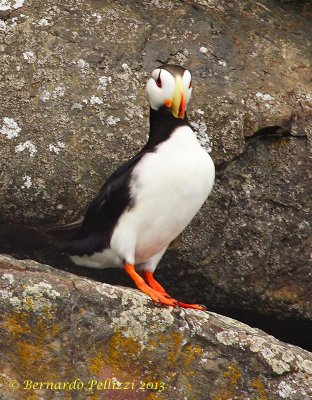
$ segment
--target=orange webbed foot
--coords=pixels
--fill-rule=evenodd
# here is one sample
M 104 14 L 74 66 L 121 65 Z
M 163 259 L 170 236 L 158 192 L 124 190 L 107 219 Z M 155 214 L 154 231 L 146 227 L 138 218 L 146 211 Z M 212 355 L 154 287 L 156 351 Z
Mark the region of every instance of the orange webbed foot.
M 148 285 L 149 286 L 169 299 L 173 298 L 167 293 L 163 287 L 154 277 L 153 273 L 149 271 L 144 271 L 142 275 L 145 281 Z M 175 300 L 178 306 L 182 308 L 186 308 L 195 309 L 199 310 L 204 311 L 206 310 L 205 306 L 200 305 L 196 304 L 191 304 L 185 303 L 178 301 Z
M 135 267 L 131 264 L 125 263 L 124 266 L 125 271 L 131 278 L 139 289 L 157 303 L 163 305 L 175 307 L 187 308 L 205 311 L 206 309 L 204 306 L 196 304 L 191 304 L 185 303 L 178 301 L 173 298 L 167 293 L 163 287 L 154 277 L 152 272 L 148 271 L 144 271 L 142 275 L 143 275 L 144 279 L 135 271 Z
M 168 306 L 176 307 L 177 305 L 177 300 L 174 299 L 169 296 L 169 297 L 149 286 L 144 280 L 135 270 L 134 265 L 125 263 L 127 264 L 124 265 L 125 272 L 129 275 L 136 285 L 138 289 L 139 289 L 144 293 L 148 295 L 151 299 L 160 304 Z
M 154 278 L 153 272 L 147 271 L 143 271 L 143 273 L 142 274 L 144 279 L 148 286 L 149 286 L 155 290 L 160 293 L 164 296 L 168 298 L 172 298 L 171 297 L 166 291 L 162 285 Z

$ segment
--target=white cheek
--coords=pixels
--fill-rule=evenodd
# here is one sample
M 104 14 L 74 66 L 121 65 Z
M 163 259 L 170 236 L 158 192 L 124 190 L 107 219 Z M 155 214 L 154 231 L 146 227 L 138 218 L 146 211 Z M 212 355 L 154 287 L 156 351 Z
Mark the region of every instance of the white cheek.
M 174 81 L 172 77 L 172 80 L 164 82 L 162 89 L 163 100 L 163 104 L 165 100 L 169 99 L 171 100 L 173 96 L 174 88 Z
M 192 88 L 188 88 L 185 92 L 186 95 L 185 96 L 186 105 L 187 105 L 190 99 L 192 92 Z
M 152 78 L 150 78 L 147 83 L 146 88 L 147 93 L 148 95 L 149 101 L 151 108 L 156 110 L 159 109 L 163 102 L 162 101 L 161 96 L 162 98 L 161 92 L 161 88 L 159 88 L 156 84 L 154 79 Z
M 171 80 L 170 78 L 169 80 L 167 76 L 163 76 L 162 79 L 162 87 L 158 87 L 156 84 L 155 80 L 152 78 L 149 79 L 146 86 L 146 90 L 148 95 L 149 101 L 151 108 L 157 110 L 162 106 L 164 105 L 166 99 L 172 99 L 174 87 L 174 81 L 173 76 Z
M 191 73 L 187 70 L 186 70 L 183 75 L 183 81 L 185 85 L 187 85 L 188 88 L 191 81 L 192 77 L 191 79 Z
M 192 79 L 190 72 L 187 69 L 184 73 L 183 78 L 183 83 L 185 95 L 186 106 L 187 105 L 191 96 L 192 91 L 192 87 L 190 88 L 191 79 Z

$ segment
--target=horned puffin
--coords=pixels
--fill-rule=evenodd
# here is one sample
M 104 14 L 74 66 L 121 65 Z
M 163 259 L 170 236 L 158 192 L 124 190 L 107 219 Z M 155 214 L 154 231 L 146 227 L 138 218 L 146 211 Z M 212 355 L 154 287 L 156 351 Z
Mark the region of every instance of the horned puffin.
M 148 80 L 146 90 L 150 106 L 150 129 L 148 141 L 139 153 L 119 167 L 106 181 L 89 205 L 83 218 L 75 223 L 65 225 L 64 228 L 75 229 L 75 234 L 71 241 L 63 245 L 63 252 L 67 254 L 75 264 L 92 268 L 123 267 L 125 272 L 130 276 L 138 288 L 156 302 L 168 306 L 189 308 L 204 310 L 202 305 L 182 303 L 171 297 L 164 288 L 154 277 L 153 273 L 170 243 L 183 231 L 204 203 L 212 189 L 215 177 L 215 167 L 210 155 L 202 148 L 188 120 L 186 111 L 192 92 L 192 80 L 190 71 L 178 65 L 165 64 L 155 69 Z

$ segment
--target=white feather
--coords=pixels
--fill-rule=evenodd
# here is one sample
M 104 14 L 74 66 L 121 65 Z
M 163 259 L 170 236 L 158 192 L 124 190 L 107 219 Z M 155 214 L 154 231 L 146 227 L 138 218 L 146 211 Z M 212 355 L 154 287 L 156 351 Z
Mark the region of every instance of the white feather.
M 101 269 L 112 267 L 122 267 L 122 259 L 111 249 L 106 249 L 102 251 L 94 253 L 90 256 L 86 255 L 80 256 L 70 256 L 70 259 L 77 265 L 88 267 L 92 268 Z
M 122 266 L 123 261 L 138 265 L 138 270 L 145 270 L 154 271 L 157 265 L 170 242 L 176 238 L 186 227 L 200 208 L 212 190 L 215 174 L 214 164 L 208 153 L 201 147 L 190 127 L 184 126 L 176 129 L 168 140 L 158 145 L 156 151 L 145 155 L 133 170 L 131 185 L 131 194 L 134 201 L 134 206 L 129 208 L 121 215 L 115 228 L 111 239 L 110 248 L 89 257 L 71 257 L 75 263 L 95 268 L 105 268 L 111 266 Z

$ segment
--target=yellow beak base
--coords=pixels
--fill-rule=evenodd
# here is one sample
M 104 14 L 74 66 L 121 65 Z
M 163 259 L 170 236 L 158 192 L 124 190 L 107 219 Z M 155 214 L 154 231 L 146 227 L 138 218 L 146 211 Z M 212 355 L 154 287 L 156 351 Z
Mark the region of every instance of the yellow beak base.
M 177 76 L 175 80 L 175 84 L 171 107 L 172 109 L 172 114 L 173 114 L 175 118 L 180 118 L 184 119 L 185 115 L 185 105 L 186 107 L 185 100 L 185 96 L 182 79 L 180 76 Z

